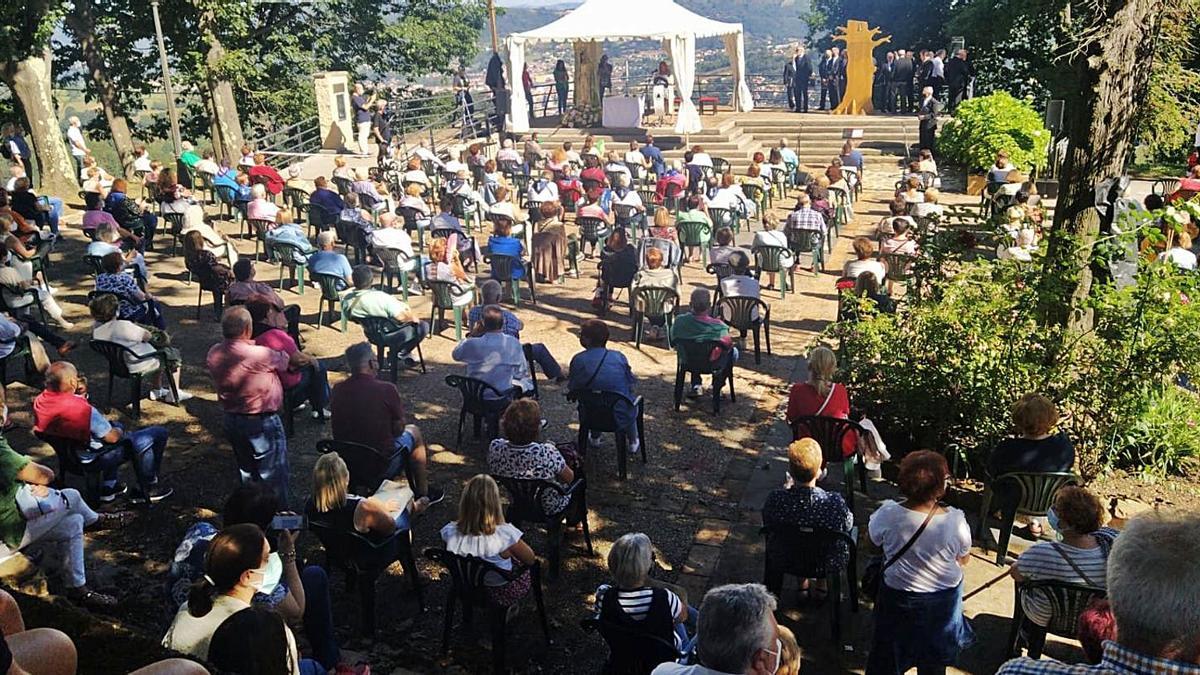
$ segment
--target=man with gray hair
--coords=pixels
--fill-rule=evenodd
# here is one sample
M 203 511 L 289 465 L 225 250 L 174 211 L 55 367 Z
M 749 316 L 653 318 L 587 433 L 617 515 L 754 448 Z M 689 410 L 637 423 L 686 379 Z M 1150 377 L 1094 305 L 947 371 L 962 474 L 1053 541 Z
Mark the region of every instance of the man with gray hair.
M 683 342 L 700 343 L 718 343 L 719 355 L 713 361 L 714 373 L 722 373 L 731 361 L 735 362 L 738 357 L 738 351 L 733 345 L 728 326 L 719 318 L 710 315 L 711 298 L 707 289 L 697 288 L 692 291 L 690 298 L 690 313 L 682 314 L 675 319 L 670 330 L 670 339 L 683 358 Z M 696 399 L 704 393 L 700 373 L 694 371 L 691 375 L 691 386 L 688 396 Z M 721 376 L 714 374 L 714 380 Z
M 316 240 L 318 251 L 312 254 L 308 260 L 308 268 L 311 274 L 324 274 L 336 277 L 339 281 L 337 288 L 342 290 L 350 286 L 352 282 L 352 267 L 344 254 L 334 251 L 336 236 L 332 230 L 326 230 L 319 233 Z
M 289 355 L 254 343 L 252 317 L 245 307 L 235 306 L 224 309 L 221 321 L 223 340 L 209 349 L 206 360 L 224 415 L 224 431 L 232 446 L 242 482 L 253 481 L 267 483 L 273 487 L 285 507 L 289 504 L 287 449 L 287 438 L 278 412 L 285 403 L 280 376 L 288 372 L 289 366 L 299 369 L 312 364 L 312 357 L 300 351 Z
M 687 666 L 674 663 L 663 663 L 653 670 L 651 675 L 773 675 L 780 666 L 783 648 L 774 614 L 776 599 L 763 585 L 754 583 L 717 586 L 707 592 L 700 608 L 698 624 L 697 649 L 698 664 Z
M 471 308 L 468 313 L 467 325 L 472 327 L 482 323 L 484 310 L 487 306 L 496 306 L 503 317 L 503 333 L 520 341 L 520 333 L 523 328 L 523 322 L 512 312 L 501 306 L 503 288 L 498 281 L 489 279 L 480 287 L 481 303 Z M 566 377 L 559 363 L 542 343 L 530 343 L 533 359 L 548 377 L 558 383 L 565 381 Z
M 1108 559 L 1107 576 L 1107 593 L 1116 624 L 1116 639 L 1104 642 L 1101 662 L 1094 666 L 1069 665 L 1048 659 L 1019 658 L 1008 661 L 998 670 L 998 675 L 1071 674 L 1075 675 L 1156 674 L 1200 674 L 1200 564 L 1200 513 L 1171 515 L 1146 514 L 1131 521 L 1117 538 Z
M 405 410 L 395 383 L 378 380 L 378 361 L 371 345 L 365 341 L 348 347 L 345 356 L 350 376 L 334 386 L 330 400 L 332 434 L 335 440 L 365 445 L 390 458 L 384 477 L 391 478 L 403 475 L 406 466 L 412 469 L 414 497 L 426 498 L 431 505 L 444 499 L 444 493 L 441 489 L 429 486 L 426 447 L 421 430 L 414 424 L 406 424 Z

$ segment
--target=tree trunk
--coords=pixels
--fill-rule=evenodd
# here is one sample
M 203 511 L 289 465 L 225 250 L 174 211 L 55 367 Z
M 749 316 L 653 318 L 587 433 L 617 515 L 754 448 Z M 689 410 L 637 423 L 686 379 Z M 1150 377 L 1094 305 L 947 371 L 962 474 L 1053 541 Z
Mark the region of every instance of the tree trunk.
M 221 64 L 226 52 L 215 31 L 215 15 L 210 10 L 201 16 L 201 31 L 205 41 L 209 47 L 205 57 L 206 65 L 206 91 L 212 115 L 213 141 L 214 152 L 219 160 L 224 158 L 235 164 L 241 157 L 241 147 L 244 143 L 238 110 L 231 83 L 226 79 L 220 76 Z
M 28 126 L 33 151 L 38 167 L 42 191 L 60 195 L 74 195 L 78 190 L 77 172 L 65 144 L 51 95 L 52 77 L 52 55 L 48 49 L 40 57 L 32 56 L 19 61 L 4 64 L 3 79 L 19 102 Z
M 1084 305 L 1092 287 L 1091 257 L 1102 217 L 1095 205 L 1095 186 L 1102 180 L 1122 176 L 1135 134 L 1137 115 L 1148 84 L 1153 43 L 1165 0 L 1119 0 L 1102 6 L 1103 15 L 1093 18 L 1094 32 L 1085 31 L 1066 48 L 1073 50 L 1068 60 L 1076 76 L 1075 86 L 1062 93 L 1066 103 L 1064 123 L 1070 142 L 1059 177 L 1060 188 L 1045 264 L 1042 316 L 1045 320 L 1087 330 L 1091 325 L 1091 317 Z
M 79 46 L 90 77 L 109 126 L 111 137 L 126 176 L 132 178 L 133 148 L 133 141 L 127 117 L 121 112 L 117 86 L 110 76 L 104 59 L 94 33 L 95 27 L 91 0 L 75 0 L 74 11 L 67 13 L 65 19 Z

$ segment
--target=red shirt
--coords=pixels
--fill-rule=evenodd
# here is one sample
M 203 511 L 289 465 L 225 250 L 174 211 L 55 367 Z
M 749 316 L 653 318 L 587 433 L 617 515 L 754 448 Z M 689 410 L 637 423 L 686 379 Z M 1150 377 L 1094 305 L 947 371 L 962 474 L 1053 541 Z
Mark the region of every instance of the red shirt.
M 811 383 L 795 383 L 791 389 L 789 396 L 786 417 L 789 423 L 799 417 L 819 415 L 825 417 L 848 419 L 850 408 L 848 393 L 843 385 L 835 383 L 827 404 L 825 402 L 826 397 L 820 394 Z M 842 452 L 845 457 L 849 457 L 856 453 L 858 439 L 856 431 L 844 435 Z M 799 438 L 808 437 L 807 433 L 802 430 Z
M 224 412 L 238 414 L 261 414 L 278 412 L 282 405 L 283 391 L 280 378 L 288 372 L 289 357 L 286 353 L 258 345 L 249 340 L 233 339 L 216 343 L 207 353 L 206 364 L 213 379 L 218 398 Z
M 46 390 L 35 398 L 33 405 L 35 420 L 34 431 L 79 442 L 87 442 L 91 439 L 90 426 L 92 407 L 87 399 L 72 392 L 57 392 Z
M 255 344 L 286 354 L 289 358 L 299 350 L 293 338 L 284 331 L 277 328 L 271 328 L 259 335 L 255 340 Z M 300 383 L 303 374 L 298 370 L 291 369 L 279 375 L 280 382 L 284 389 L 290 389 Z
M 396 386 L 390 382 L 382 381 L 371 375 L 361 373 L 352 375 L 332 388 L 330 403 L 332 435 L 335 440 L 359 443 L 369 446 L 388 456 L 394 451 L 396 434 L 394 430 L 403 426 L 405 418 L 404 408 Z
M 272 167 L 265 165 L 256 165 L 249 168 L 247 172 L 251 179 L 252 184 L 254 178 L 259 177 L 265 178 L 265 185 L 268 192 L 273 195 L 278 194 L 282 191 L 285 183 L 280 174 Z

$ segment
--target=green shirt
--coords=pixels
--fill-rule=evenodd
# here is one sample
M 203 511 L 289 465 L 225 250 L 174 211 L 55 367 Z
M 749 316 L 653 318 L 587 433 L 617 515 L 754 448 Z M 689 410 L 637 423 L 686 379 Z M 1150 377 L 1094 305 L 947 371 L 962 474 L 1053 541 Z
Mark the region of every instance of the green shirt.
M 370 317 L 392 318 L 409 312 L 409 306 L 389 293 L 373 289 L 359 291 L 355 290 L 348 293 L 341 300 L 343 327 L 348 319 L 358 319 Z
M 194 167 L 202 158 L 193 151 L 186 151 L 180 154 L 180 159 L 187 167 Z
M 719 341 L 730 333 L 728 326 L 721 321 L 710 318 L 706 320 L 697 319 L 693 314 L 687 313 L 674 318 L 671 334 L 672 341 L 683 340 L 699 342 Z
M 21 515 L 16 502 L 17 491 L 23 484 L 15 477 L 32 461 L 29 457 L 19 454 L 11 448 L 6 439 L 0 436 L 0 540 L 14 549 L 19 546 L 25 532 L 25 520 Z

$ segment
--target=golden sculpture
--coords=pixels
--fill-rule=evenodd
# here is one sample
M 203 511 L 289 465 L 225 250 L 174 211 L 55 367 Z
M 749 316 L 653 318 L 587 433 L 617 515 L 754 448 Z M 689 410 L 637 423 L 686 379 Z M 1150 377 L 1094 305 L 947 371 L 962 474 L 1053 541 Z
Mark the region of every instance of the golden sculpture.
M 846 59 L 847 83 L 840 103 L 831 114 L 855 115 L 873 112 L 872 94 L 875 66 L 873 58 L 873 49 L 877 46 L 890 42 L 890 36 L 875 37 L 882 30 L 878 28 L 870 29 L 866 21 L 856 20 L 848 20 L 846 27 L 838 27 L 838 33 L 833 39 L 847 44 L 842 57 Z

